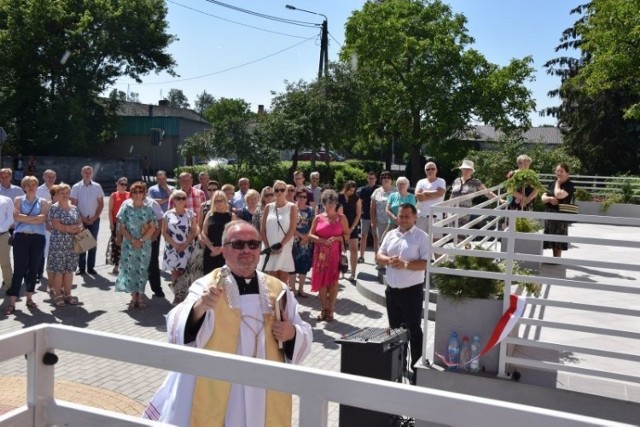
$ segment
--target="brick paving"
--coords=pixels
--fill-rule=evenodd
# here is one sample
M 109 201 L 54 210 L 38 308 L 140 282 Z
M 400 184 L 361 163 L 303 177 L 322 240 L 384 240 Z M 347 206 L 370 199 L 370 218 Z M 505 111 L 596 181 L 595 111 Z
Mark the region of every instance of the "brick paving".
M 150 297 L 151 291 L 147 285 L 148 306 L 146 310 L 127 310 L 129 294 L 114 292 L 114 275 L 110 274 L 112 266 L 105 264 L 105 253 L 109 236 L 108 220 L 105 211 L 102 215 L 98 240 L 97 275 L 74 276 L 74 294 L 81 300 L 78 306 L 55 307 L 46 290 L 46 280 L 36 288 L 38 292 L 34 297 L 39 306 L 37 310 L 27 310 L 24 298 L 18 301 L 15 314 L 10 316 L 0 315 L 0 335 L 43 323 L 62 324 L 159 341 L 166 341 L 164 316 L 171 308 L 172 294 L 168 286 L 170 276 L 163 274 L 162 283 L 167 299 Z M 74 402 L 134 415 L 139 414 L 165 377 L 166 372 L 158 369 L 72 353 L 58 352 L 60 360 L 56 366 L 56 397 Z M 314 341 L 312 350 L 304 365 L 336 372 L 340 372 L 340 346 L 333 341 L 346 334 L 366 327 L 387 327 L 387 321 L 384 307 L 362 296 L 353 284 L 346 280 L 341 280 L 335 320 L 330 323 L 318 323 L 315 319 L 319 312 L 319 303 L 312 293 L 309 298 L 300 298 L 302 317 L 311 324 L 314 330 Z M 0 412 L 25 403 L 25 388 L 26 362 L 24 358 L 16 358 L 0 364 Z M 360 265 L 357 279 L 372 281 L 375 277 L 373 255 L 368 252 L 365 263 Z M 329 420 L 331 425 L 337 425 L 338 409 L 336 404 L 329 404 Z M 132 355 L 132 362 L 138 359 L 139 355 Z

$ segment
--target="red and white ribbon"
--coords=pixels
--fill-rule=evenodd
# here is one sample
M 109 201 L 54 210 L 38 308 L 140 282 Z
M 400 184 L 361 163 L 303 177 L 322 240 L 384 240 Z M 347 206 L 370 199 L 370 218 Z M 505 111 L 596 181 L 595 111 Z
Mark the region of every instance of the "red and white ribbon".
M 503 314 L 496 325 L 490 337 L 485 346 L 478 356 L 467 362 L 467 364 L 472 362 L 487 353 L 508 336 L 524 313 L 526 302 L 526 297 L 522 295 L 518 295 L 510 294 L 510 306 Z M 455 367 L 453 366 L 463 367 L 460 364 L 452 363 L 445 357 L 440 354 L 435 353 L 438 358 L 448 367 Z

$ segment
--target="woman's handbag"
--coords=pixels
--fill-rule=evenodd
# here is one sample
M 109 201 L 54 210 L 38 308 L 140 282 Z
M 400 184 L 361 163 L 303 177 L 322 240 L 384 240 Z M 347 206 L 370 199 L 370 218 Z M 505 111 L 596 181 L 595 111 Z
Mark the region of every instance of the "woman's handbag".
M 86 252 L 96 247 L 97 243 L 95 239 L 92 235 L 88 229 L 84 229 L 84 230 L 74 235 L 74 253 L 81 254 Z
M 340 257 L 339 265 L 339 269 L 342 274 L 343 274 L 347 273 L 348 269 L 348 259 L 346 254 L 342 253 Z
M 345 274 L 348 270 L 348 259 L 346 253 L 342 252 L 341 253 L 341 254 L 339 262 L 339 271 L 343 274 Z M 343 238 L 343 249 L 346 245 L 346 243 L 343 235 L 342 240 Z
M 579 212 L 579 208 L 577 205 L 566 203 L 562 203 L 558 204 L 558 209 L 559 213 L 574 214 L 578 214 Z

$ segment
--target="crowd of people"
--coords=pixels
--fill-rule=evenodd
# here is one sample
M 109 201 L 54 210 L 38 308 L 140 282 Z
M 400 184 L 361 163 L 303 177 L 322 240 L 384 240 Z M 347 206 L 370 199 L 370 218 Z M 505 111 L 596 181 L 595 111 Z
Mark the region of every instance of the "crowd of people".
M 166 172 L 158 170 L 152 187 L 139 180 L 130 185 L 126 177 L 118 178 L 115 191 L 108 197 L 108 216 L 111 234 L 106 252 L 115 276 L 115 290 L 131 294 L 128 309 L 146 309 L 145 288 L 148 281 L 155 296 L 165 297 L 160 281 L 160 269 L 170 273 L 174 308 L 166 319 L 171 342 L 273 360 L 301 363 L 309 352 L 312 334 L 310 325 L 301 319 L 296 298 L 308 298 L 305 286 L 310 274 L 310 290 L 317 293 L 320 304 L 319 322 L 334 321 L 341 272 L 349 271 L 348 280 L 356 280 L 358 264 L 363 262 L 369 236 L 371 232 L 377 268 L 387 272 L 386 307 L 390 328 L 404 326 L 410 330 L 410 353 L 413 364 L 421 357 L 423 284 L 428 254 L 427 226 L 432 217 L 440 220 L 431 207 L 444 200 L 447 186 L 433 161 L 425 164 L 425 177 L 417 182 L 412 193 L 409 178 L 398 177 L 394 186 L 390 171 L 380 173 L 368 172 L 366 185 L 360 187 L 353 181 L 346 181 L 340 191 L 320 186 L 320 174 L 313 172 L 307 185 L 303 171 L 293 173 L 293 185 L 281 180 L 259 190 L 251 188 L 250 179 L 242 177 L 237 184 L 218 183 L 202 172 L 194 186 L 192 174 L 184 172 L 178 176 L 179 189 L 169 186 Z M 55 170 L 45 170 L 42 186 L 34 175 L 21 176 L 20 186 L 12 185 L 12 169 L 0 169 L 0 264 L 6 296 L 5 315 L 13 314 L 24 282 L 27 308 L 36 310 L 35 287 L 46 270 L 51 299 L 56 308 L 80 303 L 72 293 L 73 275 L 96 275 L 96 245 L 82 254 L 74 246 L 75 236 L 88 230 L 97 241 L 105 194 L 100 184 L 94 181 L 91 165 L 81 169 L 82 180 L 72 186 L 56 182 Z M 144 414 L 148 418 L 166 421 L 194 422 L 225 421 L 227 425 L 246 424 L 247 420 L 290 419 L 290 415 L 246 410 L 245 398 L 255 402 L 279 401 L 290 408 L 290 397 L 238 385 L 222 386 L 220 381 L 171 374 Z M 557 211 L 560 204 L 572 202 L 574 190 L 566 163 L 555 167 L 556 178 L 541 197 L 547 211 Z M 474 162 L 465 159 L 459 167 L 460 176 L 451 183 L 451 198 L 461 198 L 459 206 L 471 206 L 472 201 L 465 196 L 487 188 L 474 176 Z M 509 209 L 530 209 L 538 191 L 526 187 L 510 194 Z M 195 403 L 177 411 L 176 398 L 201 402 L 204 394 L 226 398 L 223 413 Z M 567 234 L 566 222 L 547 220 L 544 232 L 551 234 Z M 567 248 L 565 243 L 545 242 L 557 257 Z M 518 170 L 528 169 L 532 160 L 524 155 L 517 158 Z M 286 302 L 276 320 L 273 313 L 284 292 Z M 461 216 L 457 223 L 465 224 L 469 219 Z M 164 244 L 160 267 L 161 240 Z M 9 256 L 13 250 L 14 269 Z
M 311 273 L 311 290 L 318 293 L 322 309 L 318 319 L 332 321 L 341 257 L 346 254 L 350 281 L 356 280 L 358 263 L 363 263 L 369 233 L 376 253 L 386 234 L 398 227 L 400 206 L 410 204 L 416 208 L 416 226 L 426 232 L 429 218 L 432 206 L 444 200 L 448 184 L 438 174 L 437 164 L 429 160 L 424 167 L 425 177 L 417 182 L 412 193 L 410 180 L 400 175 L 393 183 L 391 172 L 383 171 L 378 177 L 374 171 L 368 172 L 366 185 L 360 187 L 353 181 L 346 181 L 339 192 L 320 185 L 320 174 L 313 171 L 307 184 L 303 171 L 296 171 L 292 177 L 293 185 L 280 180 L 259 190 L 252 188 L 248 178 L 240 178 L 236 186 L 211 180 L 206 172 L 199 173 L 196 186 L 191 173 L 184 172 L 178 177 L 179 189 L 169 186 L 165 171 L 157 171 L 154 185 L 148 188 L 143 181 L 130 184 L 125 176 L 116 181 L 116 190 L 108 197 L 108 216 L 111 233 L 106 260 L 113 265 L 112 274 L 117 275 L 115 290 L 132 294 L 129 308 L 146 308 L 144 290 L 147 280 L 155 296 L 165 297 L 160 282 L 160 270 L 170 273 L 175 305 L 183 301 L 191 284 L 197 279 L 224 265 L 222 236 L 225 225 L 237 219 L 251 223 L 260 234 L 262 256 L 260 268 L 288 284 L 299 298 L 309 297 L 304 287 Z M 84 166 L 81 171 L 82 180 L 70 187 L 65 183 L 56 184 L 56 172 L 49 169 L 44 172 L 42 186 L 32 174 L 21 177 L 20 186 L 12 184 L 12 169 L 0 170 L 0 261 L 9 304 L 4 312 L 12 313 L 23 281 L 26 289 L 28 309 L 38 307 L 33 298 L 34 287 L 46 269 L 55 306 L 74 305 L 79 301 L 71 293 L 72 275 L 95 274 L 97 246 L 82 254 L 73 253 L 73 235 L 88 230 L 97 239 L 105 192 L 94 179 L 92 166 Z M 541 197 L 547 211 L 557 211 L 558 204 L 571 201 L 574 192 L 566 163 L 556 166 L 557 179 Z M 460 206 L 471 206 L 472 200 L 462 197 L 487 188 L 474 175 L 476 165 L 466 158 L 459 167 L 460 176 L 451 183 L 451 198 L 461 197 Z M 526 187 L 515 192 L 508 197 L 509 208 L 530 210 L 539 191 Z M 546 220 L 545 233 L 566 235 L 566 222 Z M 517 169 L 506 176 L 529 168 L 532 158 L 522 155 L 517 158 Z M 552 248 L 554 256 L 560 256 L 567 244 L 545 241 L 545 248 Z M 9 239 L 13 245 L 15 266 L 11 268 Z M 461 215 L 457 224 L 465 224 L 470 217 Z M 377 262 L 377 268 L 384 270 L 384 266 Z M 50 248 L 56 248 L 52 258 Z

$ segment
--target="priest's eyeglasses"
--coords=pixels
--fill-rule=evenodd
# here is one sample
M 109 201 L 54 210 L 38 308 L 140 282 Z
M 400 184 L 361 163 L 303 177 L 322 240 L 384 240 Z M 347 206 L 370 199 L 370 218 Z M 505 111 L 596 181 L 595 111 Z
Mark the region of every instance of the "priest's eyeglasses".
M 261 241 L 257 240 L 237 240 L 225 243 L 225 245 L 231 245 L 232 248 L 236 250 L 244 250 L 246 246 L 247 247 L 251 250 L 256 250 L 260 248 L 261 246 Z

